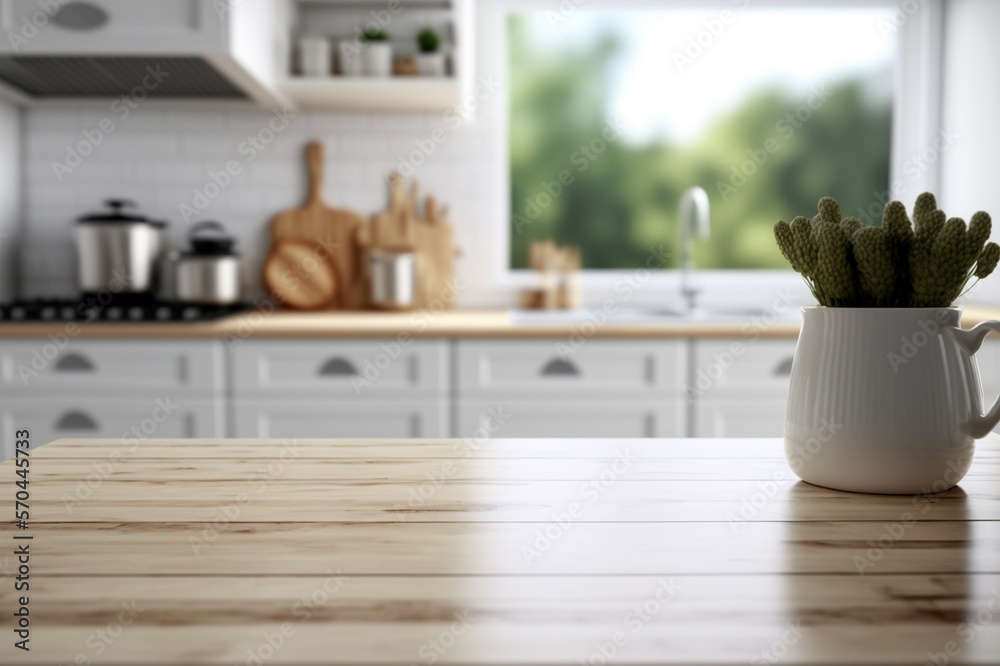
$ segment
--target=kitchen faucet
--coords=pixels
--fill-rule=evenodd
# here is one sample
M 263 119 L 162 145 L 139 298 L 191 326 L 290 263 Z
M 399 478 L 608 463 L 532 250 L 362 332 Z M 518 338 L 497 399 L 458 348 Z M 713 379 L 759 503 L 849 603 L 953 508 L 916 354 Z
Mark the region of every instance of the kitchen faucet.
M 690 274 L 694 269 L 693 245 L 694 233 L 698 238 L 707 239 L 710 235 L 710 210 L 707 192 L 703 188 L 695 186 L 688 189 L 681 196 L 678 212 L 678 224 L 680 263 L 680 289 L 688 314 L 694 310 L 699 289 L 692 283 Z

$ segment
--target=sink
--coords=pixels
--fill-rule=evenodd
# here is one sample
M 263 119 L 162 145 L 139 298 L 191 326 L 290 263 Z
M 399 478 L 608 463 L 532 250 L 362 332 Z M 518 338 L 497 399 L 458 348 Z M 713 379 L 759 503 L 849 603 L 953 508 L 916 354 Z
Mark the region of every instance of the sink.
M 716 319 L 721 318 L 725 319 L 740 318 L 748 319 L 762 316 L 767 314 L 767 310 L 762 308 L 752 307 L 700 307 L 694 310 L 689 316 L 693 319 Z
M 514 309 L 510 311 L 511 322 L 516 325 L 570 324 L 597 321 L 606 321 L 613 324 L 624 324 L 675 323 L 717 321 L 729 322 L 736 321 L 750 321 L 770 315 L 781 321 L 794 321 L 799 317 L 796 309 L 790 309 L 784 313 L 776 313 L 764 308 L 744 306 L 699 307 L 688 313 L 679 308 L 665 307 L 642 308 L 621 306 L 611 313 L 604 313 L 599 307 L 595 307 L 572 310 L 536 310 Z
M 682 321 L 687 317 L 680 309 L 662 308 L 617 307 L 614 312 L 606 313 L 599 307 L 595 307 L 570 310 L 546 310 L 512 309 L 510 315 L 512 323 L 533 325 L 542 324 L 556 324 L 577 323 L 606 320 L 612 323 L 648 323 L 658 321 Z

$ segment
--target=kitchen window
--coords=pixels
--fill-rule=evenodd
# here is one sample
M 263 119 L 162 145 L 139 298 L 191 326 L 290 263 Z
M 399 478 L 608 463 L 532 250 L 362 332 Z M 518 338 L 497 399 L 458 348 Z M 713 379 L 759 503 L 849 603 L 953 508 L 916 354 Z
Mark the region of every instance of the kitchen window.
M 544 238 L 581 247 L 585 268 L 623 270 L 647 265 L 651 246 L 662 246 L 675 258 L 677 204 L 683 191 L 696 184 L 708 191 L 712 212 L 711 237 L 695 246 L 697 266 L 709 269 L 786 269 L 771 236 L 774 220 L 811 212 L 820 196 L 832 195 L 867 223 L 877 223 L 890 183 L 898 79 L 900 17 L 892 7 L 864 3 L 846 8 L 751 7 L 740 1 L 706 10 L 683 8 L 609 8 L 564 2 L 559 10 L 519 8 L 507 14 L 504 27 L 509 78 L 508 135 L 510 198 L 508 267 L 526 269 L 530 242 Z

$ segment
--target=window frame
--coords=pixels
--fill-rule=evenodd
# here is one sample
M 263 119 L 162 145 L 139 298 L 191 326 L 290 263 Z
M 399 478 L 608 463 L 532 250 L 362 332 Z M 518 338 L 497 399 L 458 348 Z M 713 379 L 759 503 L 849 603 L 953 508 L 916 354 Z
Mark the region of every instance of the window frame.
M 940 158 L 910 178 L 904 171 L 905 164 L 933 144 L 941 130 L 942 104 L 941 58 L 943 47 L 943 0 L 922 0 L 917 11 L 903 20 L 898 28 L 892 119 L 890 186 L 894 188 L 893 196 L 910 205 L 918 192 L 939 190 Z M 510 291 L 538 284 L 534 270 L 510 268 L 511 227 L 508 89 L 504 87 L 490 112 L 496 114 L 499 167 L 497 175 L 502 196 L 499 214 L 490 228 L 490 239 L 497 250 L 490 254 L 489 285 L 472 285 L 480 291 Z M 791 293 L 806 306 L 812 299 L 799 276 L 790 270 L 696 270 L 695 281 L 701 292 L 699 302 L 722 305 L 731 304 L 735 298 L 764 307 L 778 295 Z M 680 270 L 674 267 L 652 271 L 643 277 L 641 269 L 614 270 L 583 269 L 581 279 L 586 305 L 599 304 L 610 298 L 621 302 L 622 284 L 640 284 L 640 288 L 631 290 L 630 302 L 635 305 L 662 304 L 664 291 L 671 294 L 671 302 L 680 300 Z M 530 0 L 493 0 L 480 6 L 478 24 L 480 72 L 500 72 L 500 81 L 509 81 L 506 35 L 506 16 L 519 11 L 546 10 Z M 714 0 L 706 3 L 689 0 L 566 0 L 561 6 L 588 9 L 648 9 L 657 8 L 738 10 L 751 0 Z M 894 7 L 895 3 L 885 0 L 800 0 L 754 0 L 752 8 L 797 8 Z

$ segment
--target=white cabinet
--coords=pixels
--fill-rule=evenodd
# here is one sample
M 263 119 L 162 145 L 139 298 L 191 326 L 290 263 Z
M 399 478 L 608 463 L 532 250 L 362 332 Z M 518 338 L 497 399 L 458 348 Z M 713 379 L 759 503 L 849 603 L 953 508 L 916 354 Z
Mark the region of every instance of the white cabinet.
M 780 437 L 783 433 L 790 375 L 796 342 L 792 340 L 757 340 L 745 339 L 695 340 L 692 373 L 684 390 L 686 398 L 692 403 L 694 412 L 693 435 L 700 437 Z
M 46 397 L 57 395 L 84 395 L 96 392 L 132 396 L 137 392 L 154 394 L 160 397 L 193 393 L 221 393 L 224 389 L 224 354 L 222 344 L 214 341 L 130 340 L 82 340 L 56 336 L 56 339 L 4 340 L 0 348 L 0 396 L 22 396 L 38 393 Z
M 443 400 L 415 401 L 400 404 L 326 402 L 316 401 L 306 402 L 238 400 L 235 405 L 235 427 L 234 436 L 258 438 L 307 438 L 376 437 L 399 438 L 448 437 L 448 404 Z
M 677 341 L 640 340 L 634 341 L 591 340 L 574 350 L 566 340 L 496 340 L 458 341 L 458 392 L 463 395 L 498 393 L 542 393 L 546 395 L 594 395 L 600 397 L 613 397 L 621 392 L 645 395 L 676 392 L 682 384 L 684 344 Z
M 685 342 L 675 340 L 590 340 L 573 349 L 565 339 L 533 340 L 458 340 L 457 345 L 457 437 L 470 436 L 491 417 L 491 410 L 511 415 L 491 436 L 498 437 L 637 437 L 678 436 L 684 433 L 684 407 L 680 392 L 684 376 Z
M 383 340 L 308 341 L 274 340 L 249 342 L 236 347 L 232 354 L 235 388 L 240 397 L 262 395 L 283 399 L 294 395 L 311 398 L 358 399 L 376 395 L 405 397 L 446 392 L 448 383 L 447 342 L 443 340 L 411 340 L 405 345 L 393 339 Z
M 3 399 L 0 410 L 0 446 L 5 460 L 14 454 L 14 432 L 20 429 L 28 430 L 32 447 L 40 446 L 54 440 L 68 437 L 114 439 L 126 444 L 155 438 L 225 437 L 223 400 L 209 398 L 203 399 L 180 398 L 176 396 L 111 400 L 76 396 L 49 400 L 31 399 Z
M 697 403 L 694 433 L 699 437 L 783 437 L 786 405 L 784 400 L 770 400 L 758 401 L 744 400 L 707 399 Z
M 14 52 L 27 55 L 64 53 L 73 55 L 81 53 L 127 54 L 146 53 L 152 39 L 165 56 L 194 49 L 221 50 L 226 44 L 224 14 L 204 0 L 96 0 L 69 3 L 62 0 L 43 2 L 36 0 L 1 0 L 0 5 L 0 25 L 5 35 L 12 34 L 27 38 L 23 41 L 4 39 L 0 52 Z
M 225 360 L 222 342 L 210 340 L 188 341 L 160 340 L 106 340 L 58 338 L 3 340 L 0 346 L 0 447 L 5 459 L 13 455 L 13 431 L 27 428 L 33 446 L 40 446 L 52 440 L 67 437 L 85 438 L 142 439 L 157 437 L 226 437 Z
M 130 436 L 151 437 L 468 437 L 486 430 L 491 437 L 776 437 L 782 434 L 795 340 L 706 339 L 684 340 L 590 340 L 569 353 L 565 339 L 419 339 L 402 344 L 393 339 L 249 340 L 229 350 L 218 340 L 72 340 L 60 345 L 49 339 L 1 341 L 0 350 L 0 445 L 5 458 L 10 456 L 14 429 L 28 428 L 34 446 L 62 437 L 126 438 Z M 1000 394 L 1000 341 L 989 340 L 979 355 L 987 406 Z M 164 419 L 163 406 L 177 405 Z
M 684 436 L 684 405 L 678 400 L 642 401 L 574 401 L 568 402 L 495 399 L 491 401 L 458 401 L 458 437 L 478 436 L 485 431 L 491 438 L 548 437 L 584 438 L 615 437 L 673 437 Z
M 263 340 L 246 342 L 232 351 L 233 375 L 233 429 L 237 437 L 444 437 L 449 435 L 451 400 L 450 396 L 448 340 L 410 340 L 403 345 L 397 339 L 377 340 Z

